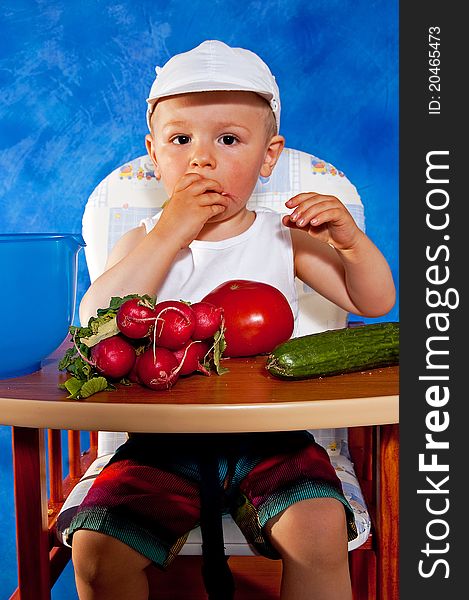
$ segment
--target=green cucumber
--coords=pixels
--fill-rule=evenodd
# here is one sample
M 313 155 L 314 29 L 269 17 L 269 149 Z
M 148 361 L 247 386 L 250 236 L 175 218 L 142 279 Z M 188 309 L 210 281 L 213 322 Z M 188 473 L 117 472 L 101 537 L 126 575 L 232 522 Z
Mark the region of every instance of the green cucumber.
M 326 331 L 294 338 L 277 346 L 267 357 L 266 369 L 273 375 L 284 378 L 297 379 L 333 375 L 399 364 L 399 322 L 381 322 L 377 323 Z

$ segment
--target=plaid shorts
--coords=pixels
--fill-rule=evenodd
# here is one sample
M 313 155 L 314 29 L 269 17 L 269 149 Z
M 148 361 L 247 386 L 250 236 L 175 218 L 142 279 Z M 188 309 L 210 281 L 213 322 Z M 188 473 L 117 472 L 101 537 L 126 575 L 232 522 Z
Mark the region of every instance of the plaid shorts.
M 263 533 L 263 527 L 267 521 L 294 503 L 301 500 L 322 497 L 337 498 L 345 507 L 349 541 L 357 536 L 353 512 L 343 494 L 341 484 L 325 450 L 315 442 L 313 436 L 307 431 L 289 432 L 226 434 L 131 434 L 129 440 L 123 444 L 96 479 L 72 520 L 67 541 L 71 544 L 73 533 L 79 529 L 88 529 L 114 536 L 164 569 L 180 550 L 189 532 L 200 523 L 200 473 L 198 457 L 209 451 L 217 456 L 219 483 L 223 496 L 224 513 L 230 513 L 247 539 L 260 554 L 272 558 L 280 557 Z

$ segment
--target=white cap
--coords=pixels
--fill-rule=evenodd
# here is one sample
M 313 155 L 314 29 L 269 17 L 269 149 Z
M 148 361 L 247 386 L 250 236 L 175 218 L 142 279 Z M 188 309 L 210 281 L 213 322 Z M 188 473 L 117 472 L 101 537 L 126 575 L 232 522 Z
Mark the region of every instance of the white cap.
M 256 93 L 268 101 L 276 120 L 278 132 L 280 124 L 280 103 L 279 90 L 274 77 L 268 67 L 257 54 L 242 48 L 233 48 L 220 41 L 210 40 L 202 43 L 194 49 L 174 56 L 162 67 L 156 67 L 156 77 L 153 83 L 148 97 L 147 122 L 150 130 L 150 119 L 157 101 L 162 98 L 184 93 L 214 91 L 250 91 Z

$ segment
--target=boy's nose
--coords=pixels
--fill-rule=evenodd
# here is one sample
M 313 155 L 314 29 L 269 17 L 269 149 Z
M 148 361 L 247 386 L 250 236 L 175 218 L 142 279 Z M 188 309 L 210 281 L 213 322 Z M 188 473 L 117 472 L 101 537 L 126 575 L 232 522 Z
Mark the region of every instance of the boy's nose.
M 215 159 L 212 154 L 202 147 L 197 147 L 199 148 L 194 148 L 194 151 L 190 161 L 191 168 L 214 168 L 216 164 Z

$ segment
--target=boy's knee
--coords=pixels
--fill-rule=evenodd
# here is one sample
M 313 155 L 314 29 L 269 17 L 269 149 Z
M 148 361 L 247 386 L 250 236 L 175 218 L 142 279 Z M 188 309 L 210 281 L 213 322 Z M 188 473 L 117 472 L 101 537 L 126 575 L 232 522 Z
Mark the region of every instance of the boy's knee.
M 334 560 L 343 560 L 347 555 L 347 529 L 344 506 L 337 500 L 330 498 L 320 498 L 301 501 L 290 506 L 266 524 L 266 532 L 272 543 L 282 557 L 293 556 L 302 561 Z
M 111 570 L 110 564 L 112 555 L 112 538 L 104 534 L 97 532 L 83 529 L 75 532 L 73 536 L 72 547 L 72 560 L 76 575 L 82 580 L 86 581 L 89 585 L 94 586 L 107 576 L 106 572 Z
M 308 519 L 309 527 L 316 536 L 322 536 L 333 540 L 337 543 L 347 538 L 347 529 L 345 509 L 343 504 L 339 500 L 328 498 L 323 500 L 319 512 L 320 517 L 315 524 Z
M 77 577 L 92 587 L 104 584 L 110 580 L 116 580 L 133 570 L 142 570 L 150 564 L 149 560 L 115 538 L 98 532 L 83 529 L 75 532 L 73 536 L 72 547 L 72 560 Z

